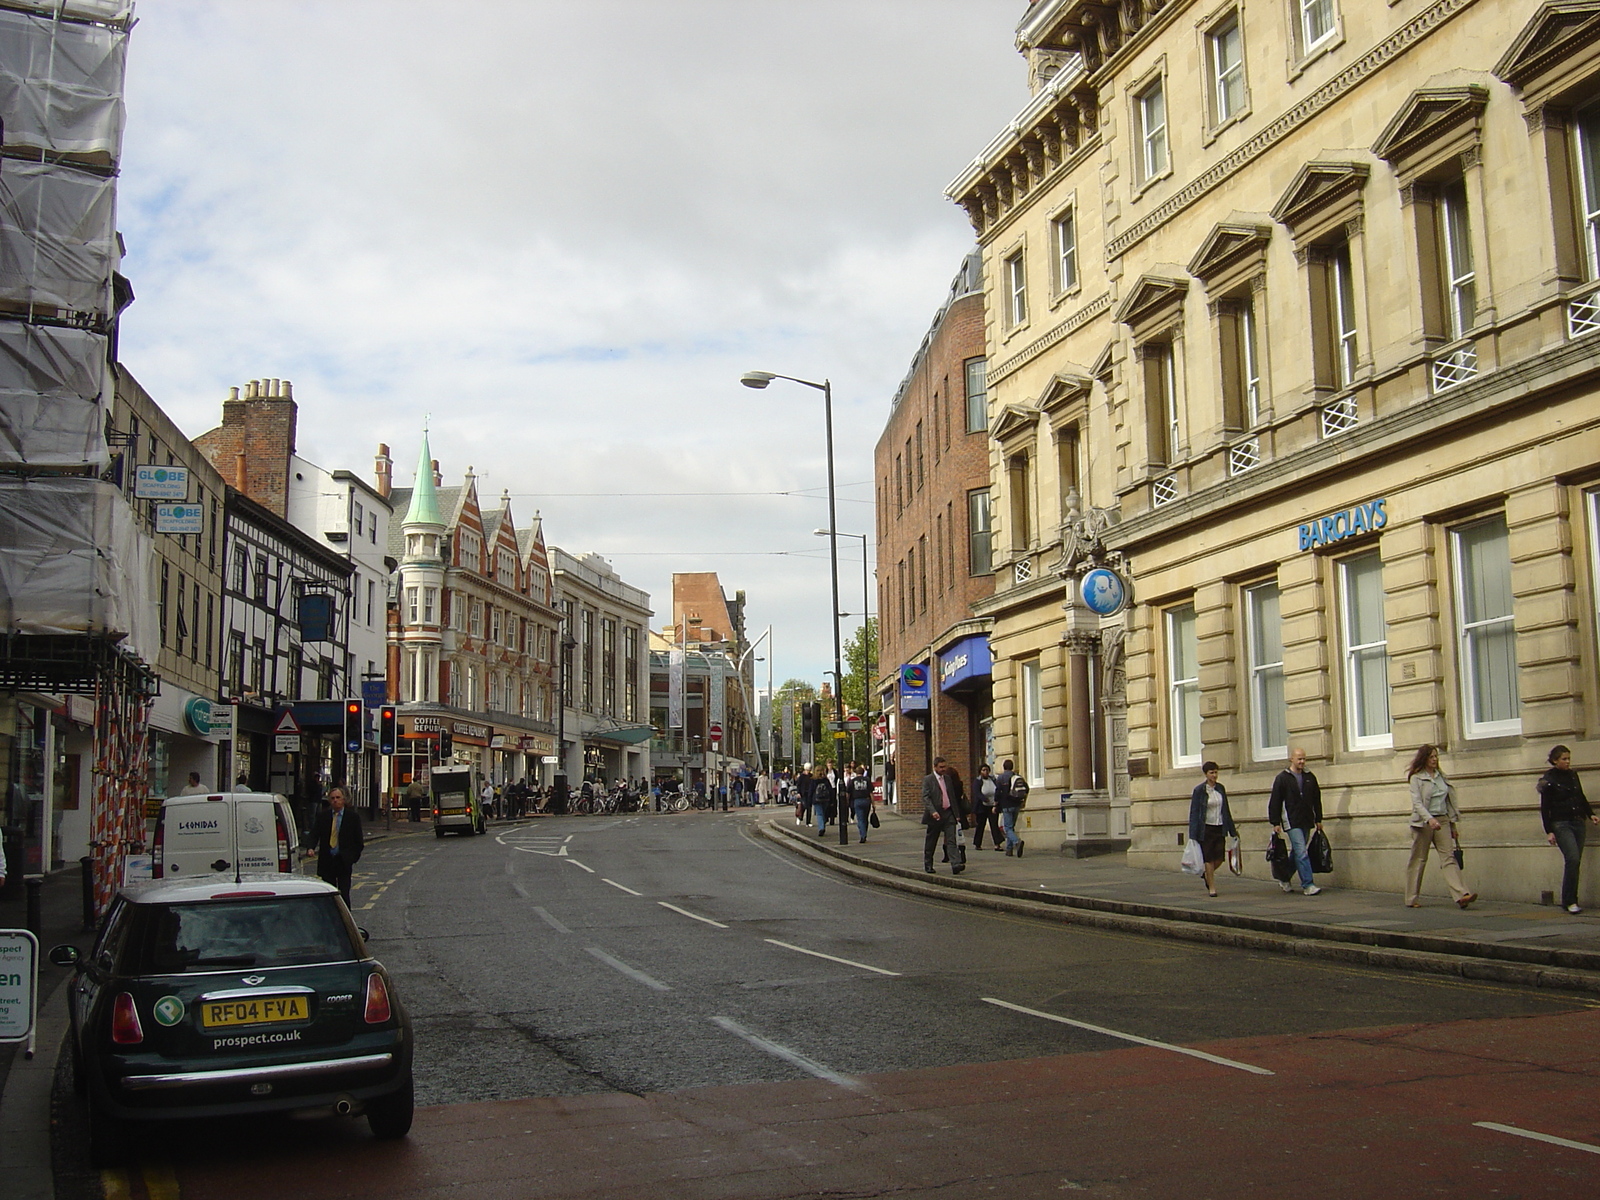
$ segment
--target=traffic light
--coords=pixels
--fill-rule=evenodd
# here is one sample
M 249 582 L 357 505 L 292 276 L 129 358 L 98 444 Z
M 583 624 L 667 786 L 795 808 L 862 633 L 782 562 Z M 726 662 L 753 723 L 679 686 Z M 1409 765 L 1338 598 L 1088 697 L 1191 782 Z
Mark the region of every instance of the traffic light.
M 360 753 L 363 745 L 363 705 L 360 699 L 348 699 L 344 705 L 344 733 L 345 749 L 347 753 Z
M 395 754 L 397 733 L 397 708 L 392 705 L 382 705 L 379 711 L 379 753 L 385 755 Z
M 438 751 L 441 762 L 448 762 L 453 754 L 453 744 L 451 732 L 443 728 L 438 735 Z
M 820 702 L 803 702 L 801 708 L 802 743 L 815 744 L 821 742 L 822 728 L 822 708 Z

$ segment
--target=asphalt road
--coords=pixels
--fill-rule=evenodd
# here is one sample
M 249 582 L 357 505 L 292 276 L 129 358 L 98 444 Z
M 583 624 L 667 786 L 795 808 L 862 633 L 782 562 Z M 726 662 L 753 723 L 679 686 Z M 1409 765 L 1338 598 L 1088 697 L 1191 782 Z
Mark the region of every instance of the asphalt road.
M 417 1037 L 419 1119 L 407 1146 L 370 1143 L 363 1123 L 335 1121 L 226 1128 L 216 1137 L 175 1130 L 151 1141 L 142 1176 L 145 1193 L 204 1197 L 345 1196 L 378 1186 L 394 1195 L 618 1195 L 645 1186 L 655 1195 L 1056 1195 L 1277 1194 L 1291 1162 L 1312 1195 L 1429 1195 L 1445 1184 L 1471 1195 L 1576 1196 L 1600 1190 L 1600 1013 L 1582 998 L 1085 930 L 869 888 L 816 869 L 751 836 L 749 813 L 542 820 L 469 840 L 400 835 L 372 846 L 359 869 L 355 911 L 413 1014 Z M 1528 1133 L 1565 1138 L 1579 1148 L 1528 1138 Z

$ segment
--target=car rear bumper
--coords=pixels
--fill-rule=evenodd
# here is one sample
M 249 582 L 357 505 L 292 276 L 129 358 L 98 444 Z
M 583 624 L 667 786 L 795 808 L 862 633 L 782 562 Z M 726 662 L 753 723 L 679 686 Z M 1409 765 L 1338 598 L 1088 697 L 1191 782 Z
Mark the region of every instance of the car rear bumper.
M 124 1076 L 120 1082 L 126 1092 L 138 1092 L 263 1082 L 270 1083 L 354 1073 L 390 1070 L 397 1059 L 393 1053 L 381 1053 L 361 1056 L 268 1066 L 162 1074 Z

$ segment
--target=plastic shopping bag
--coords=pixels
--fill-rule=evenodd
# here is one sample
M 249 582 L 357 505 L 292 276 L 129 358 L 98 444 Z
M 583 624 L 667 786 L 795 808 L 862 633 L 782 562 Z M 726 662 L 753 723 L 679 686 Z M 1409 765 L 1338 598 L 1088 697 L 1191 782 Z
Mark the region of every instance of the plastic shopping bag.
M 1185 846 L 1181 861 L 1180 868 L 1184 873 L 1197 876 L 1204 875 L 1203 851 L 1200 842 L 1190 839 Z

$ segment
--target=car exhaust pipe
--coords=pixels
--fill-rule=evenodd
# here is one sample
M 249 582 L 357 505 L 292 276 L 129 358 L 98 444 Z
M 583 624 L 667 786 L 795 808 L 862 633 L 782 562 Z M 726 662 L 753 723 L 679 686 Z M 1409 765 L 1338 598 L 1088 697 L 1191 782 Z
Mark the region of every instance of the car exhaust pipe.
M 334 1107 L 335 1112 L 342 1116 L 348 1116 L 354 1111 L 354 1103 L 349 1098 L 341 1098 L 335 1102 Z

